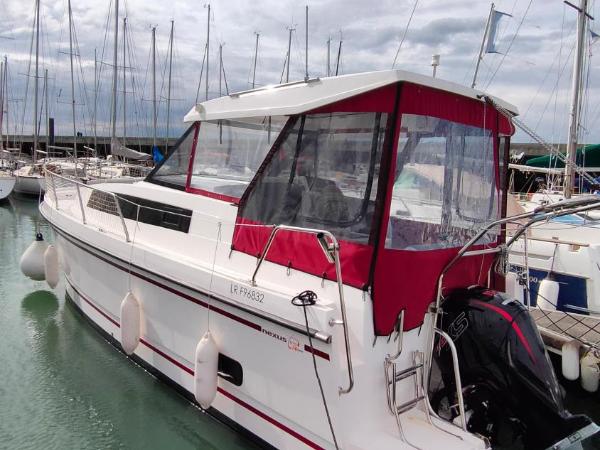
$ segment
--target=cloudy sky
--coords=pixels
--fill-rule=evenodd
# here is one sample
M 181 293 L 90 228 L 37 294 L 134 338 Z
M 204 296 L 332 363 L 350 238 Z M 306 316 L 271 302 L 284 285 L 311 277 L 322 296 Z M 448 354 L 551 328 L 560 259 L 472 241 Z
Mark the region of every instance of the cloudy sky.
M 339 71 L 343 73 L 390 69 L 403 37 L 396 64 L 398 68 L 430 75 L 432 54 L 442 55 L 437 77 L 464 84 L 470 84 L 490 5 L 487 1 L 459 0 L 418 0 L 411 23 L 407 25 L 416 0 L 309 0 L 305 2 L 286 0 L 213 0 L 211 4 L 211 23 L 209 97 L 219 95 L 218 56 L 219 44 L 223 44 L 223 61 L 229 91 L 248 89 L 251 83 L 255 32 L 261 33 L 255 83 L 262 85 L 280 82 L 283 71 L 289 28 L 295 28 L 292 41 L 290 80 L 304 77 L 305 4 L 310 7 L 309 40 L 309 71 L 312 77 L 326 74 L 326 39 L 332 38 L 332 65 L 335 65 L 340 37 L 343 41 Z M 478 86 L 517 105 L 524 121 L 551 142 L 564 142 L 566 133 L 576 13 L 560 0 L 496 0 L 496 9 L 513 15 L 500 24 L 497 49 L 505 54 L 487 54 L 481 65 Z M 205 46 L 208 10 L 201 1 L 179 0 L 120 0 L 120 17 L 128 19 L 126 74 L 127 136 L 151 134 L 151 76 L 149 64 L 151 27 L 156 26 L 160 135 L 165 133 L 166 113 L 166 61 L 171 20 L 175 21 L 171 126 L 171 136 L 182 131 L 181 119 L 195 101 Z M 98 120 L 99 135 L 108 133 L 112 62 L 114 0 L 72 0 L 76 44 L 76 102 L 77 130 L 90 134 L 94 94 L 94 48 L 99 59 Z M 0 52 L 8 57 L 10 126 L 31 134 L 33 118 L 33 66 L 29 67 L 34 7 L 34 0 L 0 0 L 3 18 L 0 34 Z M 50 115 L 56 117 L 58 133 L 70 133 L 70 86 L 67 0 L 41 0 L 40 76 L 48 69 Z M 600 142 L 600 106 L 597 76 L 599 65 L 595 53 L 600 53 L 600 45 L 589 42 L 587 51 L 590 55 L 582 142 Z M 118 134 L 123 132 L 123 97 L 120 92 Z M 122 21 L 119 30 L 119 67 L 123 66 Z M 591 0 L 590 13 L 597 17 L 596 1 Z M 122 76 L 119 72 L 119 92 L 123 91 Z M 517 135 L 516 141 L 527 141 L 526 136 Z M 199 97 L 204 99 L 204 80 Z

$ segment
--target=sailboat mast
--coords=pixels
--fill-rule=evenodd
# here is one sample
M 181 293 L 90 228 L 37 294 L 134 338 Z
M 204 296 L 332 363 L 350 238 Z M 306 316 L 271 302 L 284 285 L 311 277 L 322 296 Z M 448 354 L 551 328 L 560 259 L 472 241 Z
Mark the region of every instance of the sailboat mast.
M 582 87 L 582 78 L 586 25 L 588 0 L 581 0 L 578 10 L 577 33 L 577 38 L 572 81 L 572 91 L 569 121 L 569 132 L 567 146 L 567 152 L 565 168 L 564 193 L 565 198 L 571 198 L 573 193 L 575 176 L 576 153 L 578 140 L 579 124 L 580 95 Z
M 256 88 L 255 87 L 256 70 L 257 64 L 257 57 L 258 51 L 259 39 L 260 33 L 256 32 L 255 31 L 256 39 L 255 46 L 254 59 L 253 68 L 252 89 Z
M 169 153 L 168 152 L 169 141 L 170 123 L 170 116 L 171 98 L 172 76 L 173 44 L 174 46 L 174 20 L 171 20 L 170 40 L 169 53 L 169 67 L 168 76 L 167 99 L 167 112 L 166 135 L 166 145 L 165 154 Z
M 72 38 L 73 28 L 72 17 L 71 0 L 68 0 L 68 11 L 69 27 L 70 65 L 71 87 L 72 118 L 73 132 L 73 145 L 74 157 L 77 161 L 77 136 L 76 129 L 75 106 L 75 97 L 73 55 L 73 36 Z
M 4 97 L 5 93 L 4 86 L 5 86 L 4 79 L 4 60 L 0 64 L 0 106 L 1 104 L 0 111 L 0 149 L 4 148 L 3 147 L 4 139 L 3 133 L 4 105 Z M 0 155 L 0 160 L 2 159 L 2 155 Z
M 32 154 L 32 160 L 35 165 L 37 160 L 38 138 L 38 92 L 39 70 L 39 41 L 40 19 L 39 15 L 40 13 L 40 0 L 36 0 L 36 22 L 35 62 L 34 91 L 34 108 L 33 112 L 34 118 L 34 138 Z
M 118 57 L 118 35 L 119 21 L 118 17 L 119 11 L 119 0 L 115 0 L 115 17 L 114 40 L 113 63 L 112 109 L 111 126 L 112 126 L 111 133 L 111 144 L 116 138 L 116 128 L 117 106 L 117 95 L 118 69 L 117 65 Z
M 46 143 L 46 150 L 48 150 L 50 144 L 49 121 L 49 108 L 48 104 L 49 100 L 48 86 L 49 88 L 48 79 L 48 71 L 49 70 L 45 69 L 44 74 L 44 89 L 45 97 L 44 101 L 45 107 L 45 121 Z
M 5 111 L 6 133 L 6 148 L 9 148 L 9 134 L 10 130 L 9 125 L 9 107 L 8 84 L 8 67 L 7 56 L 4 56 L 4 89 L 6 94 L 5 97 L 5 104 L 6 106 Z
M 331 36 L 329 36 L 327 42 L 327 64 L 326 71 L 327 77 L 329 77 L 331 73 L 331 66 L 330 62 L 331 58 Z
M 156 91 L 156 42 L 155 37 L 156 27 L 152 27 L 152 82 L 153 96 L 152 100 L 153 106 L 153 149 L 156 145 L 157 125 L 157 114 Z
M 127 134 L 126 133 L 126 72 L 126 49 L 127 51 L 126 35 L 127 19 L 125 16 L 123 19 L 123 132 L 122 141 L 124 146 L 126 145 L 125 142 Z
M 471 88 L 475 88 L 478 74 L 479 70 L 480 64 L 483 58 L 483 53 L 486 40 L 489 31 L 491 20 L 495 6 L 492 2 L 491 6 L 487 21 L 479 52 L 476 64 L 476 66 L 471 86 Z
M 208 8 L 207 19 L 207 29 L 206 52 L 206 68 L 205 89 L 205 99 L 208 100 L 209 74 L 209 60 L 210 38 L 210 14 L 211 6 L 209 3 L 207 7 Z
M 94 116 L 93 121 L 94 143 L 94 151 L 97 152 L 97 92 L 98 88 L 97 75 L 97 50 L 95 47 L 94 52 Z

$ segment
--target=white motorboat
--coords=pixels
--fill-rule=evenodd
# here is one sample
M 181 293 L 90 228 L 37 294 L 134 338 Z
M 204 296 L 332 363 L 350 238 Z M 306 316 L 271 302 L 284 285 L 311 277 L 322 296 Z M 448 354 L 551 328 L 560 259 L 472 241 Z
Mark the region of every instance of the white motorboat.
M 184 117 L 189 127 L 172 152 L 142 183 L 86 185 L 47 170 L 47 193 L 40 209 L 53 228 L 69 299 L 111 343 L 214 415 L 248 433 L 267 446 L 279 448 L 426 449 L 486 449 L 491 444 L 509 447 L 511 439 L 531 449 L 575 446 L 598 429 L 587 417 L 570 416 L 561 403 L 560 390 L 537 331 L 522 304 L 492 290 L 494 262 L 503 234 L 491 226 L 502 224 L 501 161 L 513 128 L 493 104 L 517 114 L 514 106 L 453 83 L 401 71 L 386 71 L 303 81 L 234 94 L 197 105 Z
M 14 175 L 7 171 L 0 170 L 0 201 L 6 199 L 12 192 L 15 185 L 16 179 Z

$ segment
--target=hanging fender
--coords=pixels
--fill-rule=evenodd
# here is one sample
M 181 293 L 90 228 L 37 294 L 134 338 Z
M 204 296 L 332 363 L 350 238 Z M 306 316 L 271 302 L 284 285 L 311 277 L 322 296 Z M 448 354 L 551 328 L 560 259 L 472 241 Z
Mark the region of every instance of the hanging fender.
M 54 289 L 58 285 L 59 279 L 59 262 L 57 248 L 53 245 L 49 245 L 46 250 L 44 254 L 44 272 L 46 281 L 50 288 Z
M 541 281 L 539 286 L 537 300 L 537 306 L 542 309 L 552 311 L 556 310 L 556 307 L 558 303 L 558 298 L 560 287 L 558 282 L 550 278 L 550 276 Z
M 126 354 L 131 355 L 136 349 L 140 342 L 141 328 L 141 317 L 142 311 L 140 303 L 132 293 L 129 291 L 121 303 L 120 314 L 121 345 Z
M 44 255 L 48 245 L 44 240 L 41 233 L 37 233 L 35 241 L 30 244 L 23 254 L 20 260 L 20 268 L 22 273 L 32 280 L 41 281 L 45 279 L 44 259 Z
M 209 408 L 215 398 L 217 390 L 218 372 L 218 357 L 219 353 L 217 345 L 210 332 L 211 331 L 207 331 L 197 345 L 195 353 L 194 390 L 195 398 L 203 409 Z

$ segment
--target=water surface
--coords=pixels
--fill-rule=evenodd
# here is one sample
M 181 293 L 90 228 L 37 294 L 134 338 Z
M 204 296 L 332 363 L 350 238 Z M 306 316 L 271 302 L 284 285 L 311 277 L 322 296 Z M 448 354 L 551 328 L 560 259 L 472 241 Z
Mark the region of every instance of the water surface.
M 38 218 L 37 199 L 11 198 L 9 202 L 0 203 L 0 448 L 15 449 L 238 449 L 258 448 L 249 441 L 191 404 L 168 386 L 157 380 L 107 343 L 69 303 L 65 303 L 64 284 L 52 290 L 43 282 L 31 281 L 21 274 L 18 265 L 21 254 L 33 240 L 38 225 L 47 241 L 52 239 L 48 224 Z

